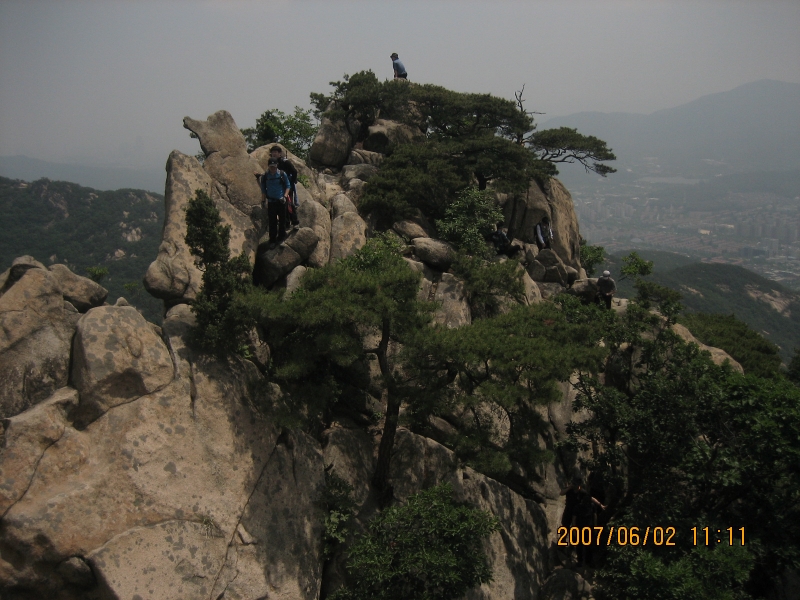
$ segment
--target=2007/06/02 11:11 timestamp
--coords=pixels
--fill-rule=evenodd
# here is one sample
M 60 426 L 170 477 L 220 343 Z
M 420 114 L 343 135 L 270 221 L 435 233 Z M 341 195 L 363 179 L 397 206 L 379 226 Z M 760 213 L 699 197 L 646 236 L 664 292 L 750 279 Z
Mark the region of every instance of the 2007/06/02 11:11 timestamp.
M 658 546 L 676 546 L 675 537 L 677 532 L 675 527 L 609 527 L 607 536 L 603 534 L 606 527 L 558 527 L 558 546 L 600 545 L 605 541 L 607 545 L 631 546 L 645 545 L 649 542 Z M 701 528 L 691 527 L 693 545 L 710 545 L 727 543 L 731 546 L 735 544 L 745 545 L 745 527 L 736 528 L 730 527 L 723 529 Z

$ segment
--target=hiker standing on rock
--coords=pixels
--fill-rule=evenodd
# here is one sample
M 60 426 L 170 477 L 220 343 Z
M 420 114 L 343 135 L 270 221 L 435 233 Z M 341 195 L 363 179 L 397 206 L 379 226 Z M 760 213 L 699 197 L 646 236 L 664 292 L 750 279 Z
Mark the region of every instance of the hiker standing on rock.
M 611 309 L 612 298 L 616 291 L 616 282 L 610 277 L 611 273 L 607 270 L 603 272 L 602 277 L 598 278 L 597 284 L 598 294 L 598 300 L 604 302 L 607 309 Z
M 551 241 L 553 237 L 552 228 L 548 217 L 544 216 L 539 223 L 537 223 L 534 229 L 535 241 L 539 250 L 551 248 Z
M 299 221 L 297 211 L 299 204 L 296 187 L 298 173 L 296 168 L 289 159 L 283 156 L 283 151 L 280 146 L 276 145 L 270 149 L 270 158 L 277 160 L 278 170 L 284 172 L 288 177 L 291 186 L 290 195 L 290 199 L 286 204 L 286 224 L 291 222 L 293 230 L 300 229 Z
M 277 242 L 283 242 L 286 236 L 286 203 L 291 202 L 291 186 L 287 174 L 278 169 L 278 159 L 270 158 L 268 162 L 268 169 L 263 175 L 255 174 L 259 181 L 262 194 L 262 210 L 266 207 L 269 233 L 269 249 L 273 249 Z
M 392 53 L 390 57 L 392 59 L 394 75 L 394 79 L 407 79 L 407 72 L 397 53 Z

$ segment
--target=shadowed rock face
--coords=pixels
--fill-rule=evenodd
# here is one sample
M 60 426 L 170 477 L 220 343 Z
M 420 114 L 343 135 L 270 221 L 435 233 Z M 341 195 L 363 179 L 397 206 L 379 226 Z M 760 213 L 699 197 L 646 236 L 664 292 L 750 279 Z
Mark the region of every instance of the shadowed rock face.
M 505 219 L 509 229 L 509 234 L 527 243 L 535 243 L 534 228 L 545 215 L 550 219 L 554 237 L 552 244 L 552 249 L 564 265 L 575 269 L 576 273 L 580 270 L 580 235 L 578 222 L 571 196 L 562 183 L 553 177 L 544 188 L 534 180 L 524 195 L 508 200 L 504 207 Z

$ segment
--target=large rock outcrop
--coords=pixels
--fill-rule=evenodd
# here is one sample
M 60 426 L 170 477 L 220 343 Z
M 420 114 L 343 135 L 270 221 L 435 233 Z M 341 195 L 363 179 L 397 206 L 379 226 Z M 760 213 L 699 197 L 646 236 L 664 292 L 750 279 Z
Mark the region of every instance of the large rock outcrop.
M 386 155 L 391 154 L 398 145 L 403 144 L 416 142 L 424 140 L 425 136 L 418 128 L 395 121 L 390 120 L 378 119 L 373 125 L 368 128 L 368 134 L 363 143 L 363 149 L 367 151 L 384 154 Z
M 535 243 L 534 227 L 546 216 L 550 219 L 553 232 L 552 249 L 562 264 L 575 270 L 576 276 L 580 269 L 580 235 L 578 222 L 571 196 L 561 182 L 553 178 L 544 186 L 533 180 L 526 193 L 508 199 L 503 208 L 510 235 L 530 244 Z
M 312 166 L 321 167 L 341 168 L 347 161 L 353 141 L 347 126 L 343 120 L 332 121 L 329 117 L 323 117 L 318 131 L 308 152 L 309 162 Z
M 261 199 L 260 188 L 252 174 L 261 170 L 258 161 L 248 153 L 245 139 L 228 111 L 221 110 L 213 114 L 205 121 L 196 120 L 188 117 L 184 117 L 184 126 L 197 136 L 205 157 L 203 168 L 214 181 L 214 187 L 220 197 L 226 200 L 244 214 L 249 215 L 252 209 L 259 206 Z
M 303 433 L 284 432 L 256 409 L 259 374 L 250 362 L 221 363 L 196 354 L 185 343 L 193 319 L 188 306 L 179 305 L 166 316 L 164 331 L 174 376 L 166 386 L 112 407 L 82 429 L 76 429 L 71 416 L 80 410 L 86 388 L 62 388 L 46 401 L 8 421 L 0 463 L 5 484 L 0 499 L 4 504 L 0 543 L 4 549 L 0 564 L 0 589 L 5 597 L 51 597 L 60 599 L 166 598 L 256 598 L 274 594 L 285 599 L 317 599 L 320 584 L 322 519 L 315 501 L 324 482 L 322 455 L 317 443 Z M 126 327 L 127 312 L 109 307 L 107 326 Z M 142 322 L 133 333 L 144 339 L 153 329 Z
M 230 226 L 230 246 L 232 255 L 238 255 L 243 251 L 254 261 L 258 237 L 257 227 L 247 216 L 218 194 L 219 185 L 196 159 L 173 150 L 166 164 L 167 176 L 165 191 L 165 221 L 158 255 L 148 269 L 143 280 L 146 290 L 155 297 L 164 300 L 166 306 L 193 301 L 202 283 L 202 273 L 198 268 L 185 242 L 186 230 L 185 212 L 189 202 L 199 189 L 212 197 L 225 225 Z M 249 180 L 255 181 L 252 170 L 247 176 Z
M 65 300 L 58 276 L 29 257 L 21 257 L 3 276 L 0 294 L 0 418 L 11 417 L 46 399 L 54 392 L 67 384 L 69 373 L 70 346 L 80 314 L 72 304 Z

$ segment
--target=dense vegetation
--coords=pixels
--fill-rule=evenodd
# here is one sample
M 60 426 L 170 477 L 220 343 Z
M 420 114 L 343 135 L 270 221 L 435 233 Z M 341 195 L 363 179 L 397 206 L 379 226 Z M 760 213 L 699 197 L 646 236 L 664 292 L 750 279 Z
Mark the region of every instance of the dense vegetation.
M 641 255 L 655 261 L 653 281 L 681 292 L 683 297 L 682 301 L 688 312 L 694 312 L 718 315 L 734 315 L 779 348 L 779 356 L 787 364 L 800 341 L 800 294 L 739 266 L 699 263 L 687 257 L 667 252 L 641 251 Z M 621 297 L 634 296 L 633 283 L 619 280 L 621 255 L 614 255 L 609 258 L 609 268 L 617 280 Z M 787 302 L 781 312 L 769 304 L 767 296 L 777 297 L 776 292 Z M 762 295 L 761 300 L 753 296 Z
M 780 374 L 781 360 L 778 347 L 751 329 L 734 315 L 698 313 L 685 313 L 678 318 L 678 322 L 684 325 L 704 344 L 723 349 L 741 364 L 746 373 L 766 378 L 774 378 Z
M 164 201 L 162 196 L 140 190 L 98 191 L 72 183 L 42 179 L 29 184 L 0 177 L 0 210 L 3 216 L 2 234 L 0 241 L 0 269 L 9 267 L 13 259 L 22 255 L 30 255 L 46 265 L 57 262 L 65 264 L 78 275 L 89 276 L 89 268 L 108 269 L 100 283 L 110 291 L 108 301 L 113 303 L 120 295 L 143 311 L 150 321 L 161 322 L 161 302 L 149 296 L 143 288 L 141 281 L 149 265 L 157 254 L 164 217 Z
M 477 560 L 463 572 L 441 567 L 454 561 L 447 552 L 479 547 L 479 538 L 446 542 L 437 527 L 450 519 L 443 491 L 427 491 L 401 507 L 394 505 L 389 472 L 396 430 L 401 421 L 417 433 L 436 436 L 469 465 L 531 499 L 538 499 L 531 485 L 543 463 L 554 458 L 538 442 L 547 425 L 539 409 L 561 397 L 559 383 L 577 377 L 576 417 L 559 451 L 578 458 L 592 475 L 592 490 L 607 506 L 600 519 L 608 527 L 675 527 L 676 546 L 656 542 L 602 546 L 592 556 L 599 598 L 743 598 L 763 596 L 780 573 L 800 564 L 800 389 L 775 369 L 775 351 L 738 323 L 695 316 L 703 339 L 715 335 L 726 345 L 730 331 L 744 340 L 747 375 L 716 365 L 697 346 L 685 343 L 671 329 L 683 309 L 680 293 L 659 283 L 662 274 L 645 258 L 632 253 L 620 262 L 621 272 L 632 282 L 636 297 L 622 316 L 567 296 L 532 306 L 520 304 L 517 261 L 487 261 L 482 229 L 494 216 L 483 189 L 520 190 L 532 179 L 554 172 L 546 151 L 526 141 L 525 112 L 496 98 L 452 93 L 440 88 L 378 82 L 368 71 L 336 83 L 333 95 L 317 97 L 319 111 L 333 107 L 327 115 L 345 120 L 357 140 L 379 115 L 415 124 L 426 136 L 419 144 L 397 147 L 367 188 L 363 202 L 389 220 L 423 210 L 462 252 L 453 269 L 464 280 L 473 310 L 473 324 L 453 330 L 432 323 L 433 306 L 417 299 L 419 277 L 402 258 L 396 236 L 377 235 L 351 257 L 307 273 L 292 294 L 252 287 L 244 276 L 245 268 L 223 252 L 216 260 L 221 272 L 231 268 L 232 277 L 221 277 L 202 327 L 236 333 L 227 350 L 243 352 L 246 331 L 258 325 L 272 352 L 264 375 L 280 386 L 297 425 L 318 433 L 340 414 L 366 426 L 382 425 L 383 433 L 372 483 L 383 512 L 348 549 L 350 577 L 341 597 L 452 597 L 489 576 Z M 352 510 L 331 490 L 326 527 L 329 545 L 345 540 L 341 525 L 352 518 Z M 217 216 L 189 222 L 199 239 L 224 239 Z M 603 250 L 585 246 L 583 254 L 595 267 L 604 263 Z M 364 407 L 376 399 L 385 403 L 385 412 L 365 416 Z M 459 205 L 475 213 L 474 229 L 465 226 Z M 451 424 L 451 434 L 433 429 L 431 416 Z M 682 267 L 681 284 L 694 285 L 690 265 Z M 413 524 L 427 523 L 433 521 L 423 538 Z M 702 528 L 712 528 L 712 542 L 707 547 Z M 726 283 L 711 281 L 724 294 Z M 746 543 L 737 535 L 743 526 Z
M 492 580 L 492 574 L 482 548 L 482 539 L 499 528 L 497 519 L 482 511 L 455 503 L 452 498 L 452 490 L 448 484 L 442 484 L 410 497 L 404 505 L 389 507 L 369 523 L 367 532 L 358 538 L 349 551 L 347 567 L 352 579 L 352 586 L 339 590 L 330 600 L 453 600 L 461 597 L 472 588 Z
M 448 206 L 461 191 L 472 185 L 483 191 L 490 185 L 497 191 L 518 192 L 527 188 L 532 178 L 544 179 L 557 173 L 556 163 L 579 162 L 589 170 L 604 175 L 615 171 L 603 162 L 616 159 L 601 140 L 566 129 L 538 132 L 531 113 L 525 110 L 521 91 L 514 102 L 486 94 L 459 93 L 434 85 L 410 85 L 402 81 L 379 81 L 372 71 L 363 71 L 330 84 L 335 88 L 331 94 L 310 94 L 318 115 L 344 120 L 357 143 L 366 139 L 368 129 L 378 118 L 395 120 L 405 124 L 423 138 L 419 143 L 399 145 L 383 163 L 380 173 L 370 180 L 361 203 L 363 212 L 374 212 L 386 227 L 395 219 L 408 216 L 420 209 L 428 218 L 441 219 Z
M 277 109 L 265 111 L 257 120 L 255 127 L 240 130 L 244 136 L 248 146 L 248 153 L 259 147 L 274 143 L 281 143 L 291 152 L 300 158 L 305 159 L 315 136 L 317 127 L 312 120 L 311 110 L 304 110 L 296 106 L 292 114 L 288 115 Z

